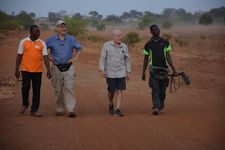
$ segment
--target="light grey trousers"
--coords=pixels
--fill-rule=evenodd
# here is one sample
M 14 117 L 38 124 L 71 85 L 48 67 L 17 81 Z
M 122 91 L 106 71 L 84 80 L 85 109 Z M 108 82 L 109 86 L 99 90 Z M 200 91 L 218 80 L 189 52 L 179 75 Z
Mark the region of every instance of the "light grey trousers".
M 68 71 L 62 72 L 58 69 L 56 65 L 52 65 L 51 67 L 52 79 L 52 85 L 55 91 L 56 101 L 56 111 L 59 112 L 63 112 L 65 111 L 65 107 L 63 106 L 66 106 L 67 112 L 74 112 L 75 110 L 76 99 L 74 95 L 74 88 L 75 74 L 75 70 L 73 64 Z

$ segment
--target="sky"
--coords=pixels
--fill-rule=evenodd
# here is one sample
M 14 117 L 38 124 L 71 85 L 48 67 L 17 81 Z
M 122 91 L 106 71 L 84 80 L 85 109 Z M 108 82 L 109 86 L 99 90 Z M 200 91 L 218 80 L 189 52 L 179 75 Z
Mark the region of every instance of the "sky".
M 225 0 L 0 0 L 0 10 L 10 14 L 14 13 L 17 14 L 22 10 L 24 10 L 29 13 L 34 12 L 38 18 L 42 16 L 47 17 L 49 12 L 57 12 L 65 10 L 68 15 L 79 13 L 82 15 L 87 15 L 91 11 L 96 11 L 105 17 L 108 15 L 122 15 L 123 12 L 128 12 L 131 10 L 135 10 L 143 12 L 145 11 L 149 11 L 160 14 L 164 8 L 182 8 L 189 12 L 193 13 L 199 11 L 209 11 L 210 9 L 225 6 Z

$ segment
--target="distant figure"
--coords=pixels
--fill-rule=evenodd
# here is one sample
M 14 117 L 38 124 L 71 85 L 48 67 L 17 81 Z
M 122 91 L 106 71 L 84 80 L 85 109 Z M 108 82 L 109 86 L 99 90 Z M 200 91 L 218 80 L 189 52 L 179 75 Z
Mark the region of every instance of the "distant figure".
M 51 69 L 52 73 L 52 85 L 55 91 L 56 101 L 56 111 L 55 116 L 60 116 L 64 115 L 65 109 L 64 110 L 64 105 L 65 105 L 68 113 L 68 117 L 76 117 L 75 108 L 76 99 L 74 93 L 75 70 L 73 65 L 77 60 L 80 54 L 81 46 L 73 36 L 67 34 L 67 25 L 65 21 L 61 20 L 59 20 L 56 24 L 56 28 L 57 34 L 49 38 L 48 39 L 46 43 L 47 47 L 50 52 L 50 60 L 52 63 Z
M 121 102 L 122 100 L 123 92 L 126 88 L 126 79 L 128 80 L 130 79 L 131 67 L 131 62 L 128 49 L 126 45 L 125 44 L 121 42 L 122 36 L 122 31 L 118 30 L 114 30 L 113 33 L 113 40 L 105 43 L 104 44 L 101 51 L 101 55 L 99 61 L 99 69 L 101 73 L 102 77 L 106 78 L 106 80 L 108 87 L 109 110 L 109 114 L 117 116 L 120 117 L 124 116 L 120 109 Z M 115 93 L 116 93 L 116 106 L 114 111 L 114 105 L 113 101 Z
M 18 49 L 18 54 L 16 60 L 15 76 L 18 80 L 20 77 L 20 72 L 21 70 L 22 78 L 22 105 L 20 111 L 21 114 L 25 112 L 29 105 L 29 99 L 28 101 L 30 87 L 32 81 L 33 95 L 31 110 L 31 116 L 40 117 L 42 116 L 38 111 L 40 103 L 41 79 L 42 81 L 42 57 L 43 55 L 44 62 L 47 69 L 47 76 L 50 80 L 51 74 L 49 64 L 48 54 L 47 50 L 46 45 L 40 38 L 39 40 L 40 32 L 39 28 L 37 25 L 33 25 L 31 26 L 30 27 L 30 36 L 26 38 L 23 39 L 20 43 Z
M 163 112 L 164 107 L 164 103 L 166 95 L 166 88 L 168 87 L 169 83 L 169 79 L 167 75 L 169 71 L 167 64 L 169 64 L 173 71 L 173 74 L 177 74 L 172 62 L 171 55 L 170 57 L 171 46 L 168 41 L 160 37 L 160 30 L 158 26 L 156 25 L 152 25 L 151 24 L 150 29 L 152 36 L 152 38 L 145 44 L 144 49 L 144 58 L 143 67 L 142 80 L 146 80 L 146 77 L 145 72 L 148 65 L 149 63 L 150 67 L 150 70 L 149 87 L 152 88 L 152 95 L 153 111 L 153 115 L 157 115 L 160 113 L 158 112 Z

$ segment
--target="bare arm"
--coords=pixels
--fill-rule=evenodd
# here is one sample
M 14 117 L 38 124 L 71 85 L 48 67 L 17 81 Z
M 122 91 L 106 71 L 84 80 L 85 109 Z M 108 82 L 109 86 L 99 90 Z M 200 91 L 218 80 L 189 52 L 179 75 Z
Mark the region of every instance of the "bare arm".
M 73 54 L 72 60 L 71 58 L 67 63 L 75 63 L 78 59 L 80 55 L 81 51 L 79 50 L 78 52 L 75 48 Z
M 79 50 L 80 51 L 75 51 L 74 54 L 72 63 L 75 63 L 78 59 L 80 55 L 81 51 Z
M 173 71 L 173 74 L 177 74 L 176 70 L 173 64 L 172 59 L 170 55 L 170 52 L 167 52 L 166 55 L 168 63 Z
M 48 55 L 44 55 L 43 57 L 45 66 L 46 66 L 47 72 L 47 76 L 50 80 L 51 76 L 51 73 L 50 68 Z
M 23 54 L 18 54 L 16 60 L 15 74 L 15 76 L 18 80 L 20 78 L 20 74 L 19 67 L 20 66 Z
M 49 60 L 50 62 L 54 63 L 54 58 L 52 57 L 50 51 L 52 50 L 49 48 L 47 49 L 49 56 L 48 54 Z
M 149 55 L 145 55 L 144 57 L 143 64 L 142 79 L 144 82 L 146 79 L 146 69 L 148 65 L 149 61 Z

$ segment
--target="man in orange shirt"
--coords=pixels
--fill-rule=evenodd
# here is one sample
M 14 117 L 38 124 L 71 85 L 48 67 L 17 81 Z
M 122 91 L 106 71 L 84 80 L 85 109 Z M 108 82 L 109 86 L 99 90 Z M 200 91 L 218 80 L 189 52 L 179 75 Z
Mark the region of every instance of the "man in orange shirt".
M 39 27 L 36 25 L 31 25 L 30 28 L 30 36 L 21 40 L 21 41 L 18 48 L 18 54 L 16 60 L 16 64 L 15 75 L 18 80 L 20 77 L 20 72 L 21 70 L 22 78 L 22 104 L 20 112 L 21 114 L 25 112 L 25 111 L 29 105 L 29 99 L 28 101 L 31 81 L 32 81 L 33 95 L 31 110 L 31 116 L 39 117 L 43 116 L 38 112 L 40 101 L 40 91 L 41 87 L 42 71 L 42 55 L 44 60 L 44 61 L 47 71 L 47 76 L 50 80 L 51 74 L 49 64 L 48 54 L 47 50 L 46 45 L 40 38 L 39 40 L 40 32 Z

